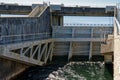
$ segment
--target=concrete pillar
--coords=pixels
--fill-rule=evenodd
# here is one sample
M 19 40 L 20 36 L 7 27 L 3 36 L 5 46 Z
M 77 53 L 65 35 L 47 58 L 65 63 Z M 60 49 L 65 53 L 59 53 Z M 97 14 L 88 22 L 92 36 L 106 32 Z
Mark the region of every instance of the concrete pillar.
M 120 78 L 120 38 L 117 39 L 116 37 L 114 40 L 114 80 L 119 80 Z
M 52 16 L 52 26 L 58 26 L 58 16 Z
M 63 16 L 60 16 L 60 26 L 63 26 Z
M 0 59 L 0 80 L 9 80 L 17 75 L 22 72 L 28 67 L 30 67 L 26 65 L 21 63 L 10 60 L 5 59 L 1 58 Z
M 107 53 L 109 54 L 105 54 L 104 56 L 104 60 L 107 64 L 107 62 L 112 62 L 113 59 L 112 54 L 114 53 Z
M 70 46 L 68 55 L 68 59 L 69 61 L 71 57 L 72 59 L 72 53 L 73 45 L 72 44 L 74 43 L 70 42 Z
M 55 26 L 63 26 L 63 16 L 52 16 L 52 25 Z
M 115 22 L 114 27 L 114 80 L 119 80 L 120 78 L 120 35 L 117 34 L 117 27 Z

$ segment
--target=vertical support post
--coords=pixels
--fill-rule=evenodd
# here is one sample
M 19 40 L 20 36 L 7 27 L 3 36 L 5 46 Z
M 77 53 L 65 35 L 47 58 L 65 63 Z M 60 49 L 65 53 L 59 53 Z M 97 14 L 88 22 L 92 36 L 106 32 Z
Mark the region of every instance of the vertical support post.
M 106 33 L 104 31 L 104 37 L 103 38 L 105 43 L 106 39 Z
M 20 53 L 21 58 L 23 55 L 23 48 L 21 48 Z
M 91 60 L 92 56 L 92 48 L 93 44 L 92 46 L 93 41 L 92 40 L 90 41 L 90 45 L 89 56 L 89 60 Z M 91 39 L 93 38 L 93 27 L 91 30 Z
M 2 26 L 0 24 L 0 42 L 2 39 Z
M 52 38 L 56 38 L 55 37 L 56 31 L 55 33 L 56 30 L 57 29 L 52 26 L 53 27 L 52 32 Z
M 72 47 L 73 42 L 71 40 L 70 45 L 68 56 L 68 60 L 72 57 L 72 53 L 73 45 Z M 72 28 L 72 38 L 74 38 L 75 32 L 75 28 Z
M 44 61 L 44 63 L 46 63 L 46 59 L 48 50 L 48 43 L 45 43 L 45 48 L 46 46 L 45 50 L 45 53 L 43 57 Z
M 44 62 L 47 63 L 48 58 L 47 57 L 49 56 L 49 52 L 48 54 L 50 47 L 51 46 L 47 43 L 45 44 L 47 44 L 45 52 L 45 57 Z M 48 47 L 49 45 L 49 49 Z
M 38 61 L 42 60 L 41 59 L 41 46 L 42 44 L 39 45 L 38 54 Z
M 30 58 L 32 58 L 33 51 L 33 47 L 32 45 L 30 52 Z
M 119 80 L 120 78 L 120 57 L 119 59 L 120 53 L 120 34 L 119 36 L 118 31 L 119 23 L 118 23 L 116 18 L 115 17 L 114 26 L 114 80 Z
M 53 53 L 54 46 L 54 42 L 50 43 L 52 44 L 52 47 L 50 55 L 50 61 L 52 61 Z
M 103 40 L 102 42 L 104 35 L 103 37 L 103 32 L 101 28 L 100 31 L 101 35 L 100 33 L 100 39 L 101 39 L 100 43 L 103 42 Z
M 89 55 L 89 60 L 91 60 L 92 56 L 92 50 L 93 42 L 91 40 L 90 44 L 90 48 Z
M 63 26 L 63 16 L 60 16 L 60 26 Z
M 50 18 L 50 22 L 51 28 L 53 26 L 53 22 L 51 21 L 53 21 L 52 10 L 50 5 L 50 14 L 51 12 L 50 16 L 51 20 Z
M 56 26 L 59 26 L 59 16 L 56 16 L 55 18 Z
M 70 42 L 70 47 L 68 57 L 68 62 L 72 56 L 72 51 L 73 47 L 72 49 L 73 45 L 72 47 L 72 42 Z
M 75 32 L 75 28 L 72 28 L 72 38 L 74 38 Z

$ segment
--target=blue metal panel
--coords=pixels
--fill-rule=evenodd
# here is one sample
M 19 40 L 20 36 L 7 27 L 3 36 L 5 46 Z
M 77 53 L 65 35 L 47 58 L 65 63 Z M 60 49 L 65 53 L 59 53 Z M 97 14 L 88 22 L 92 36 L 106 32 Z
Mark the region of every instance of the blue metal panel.
M 53 11 L 56 10 L 61 10 L 61 5 L 50 5 L 50 7 Z
M 47 39 L 51 37 L 51 33 L 50 20 L 50 10 L 49 8 L 38 18 L 21 18 L 23 17 L 19 18 L 0 18 L 1 23 L 0 24 L 2 28 L 2 41 L 1 39 L 0 43 L 5 43 L 3 44 L 9 43 L 13 43 L 26 41 L 37 40 Z

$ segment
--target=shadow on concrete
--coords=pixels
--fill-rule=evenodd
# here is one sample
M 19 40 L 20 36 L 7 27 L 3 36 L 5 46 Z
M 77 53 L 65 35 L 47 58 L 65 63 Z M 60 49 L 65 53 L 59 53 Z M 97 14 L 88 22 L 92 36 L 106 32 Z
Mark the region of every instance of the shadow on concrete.
M 49 75 L 51 73 L 54 71 L 57 71 L 59 69 L 57 68 L 64 67 L 64 64 L 65 66 L 68 62 L 69 61 L 65 59 L 67 59 L 65 55 L 64 57 L 62 56 L 60 57 L 53 57 L 53 61 L 50 63 L 49 61 L 47 65 L 41 66 L 32 66 L 28 68 L 23 72 L 15 77 L 10 79 L 11 80 L 45 80 Z

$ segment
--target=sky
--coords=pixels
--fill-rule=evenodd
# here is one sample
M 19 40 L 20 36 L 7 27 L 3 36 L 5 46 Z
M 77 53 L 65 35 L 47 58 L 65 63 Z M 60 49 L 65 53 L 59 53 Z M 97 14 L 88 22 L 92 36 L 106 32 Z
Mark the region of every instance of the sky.
M 120 3 L 120 0 L 0 0 L 0 4 L 1 2 L 8 3 L 17 3 L 21 5 L 27 5 L 36 4 L 40 4 L 44 2 L 42 1 L 46 2 L 50 2 L 52 4 L 61 4 L 62 3 L 67 6 L 76 6 L 74 5 L 83 6 L 92 6 L 99 7 L 103 7 L 107 5 L 116 5 L 116 3 Z

